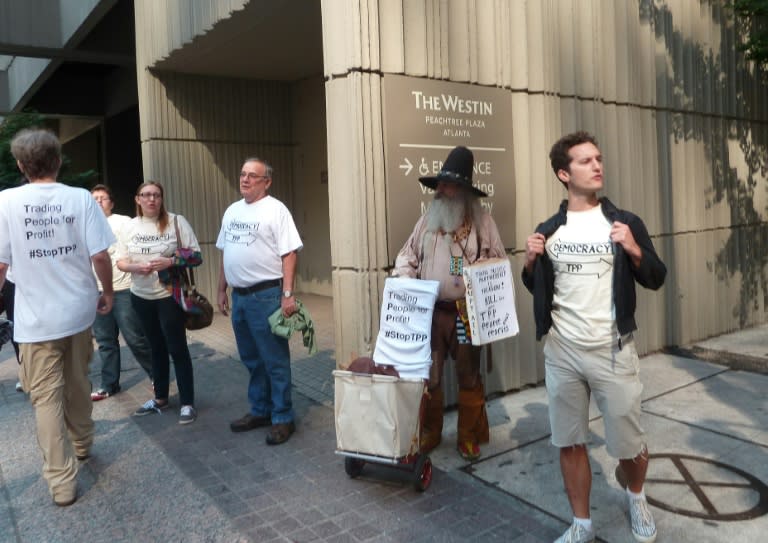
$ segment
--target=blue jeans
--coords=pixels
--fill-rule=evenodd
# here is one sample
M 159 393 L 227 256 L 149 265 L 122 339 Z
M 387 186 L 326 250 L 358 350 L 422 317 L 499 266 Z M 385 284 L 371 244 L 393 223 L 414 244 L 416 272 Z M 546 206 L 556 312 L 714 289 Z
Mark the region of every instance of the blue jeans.
M 271 333 L 268 317 L 280 307 L 281 297 L 280 286 L 245 295 L 232 292 L 232 324 L 240 358 L 250 375 L 248 394 L 251 414 L 260 417 L 270 417 L 272 424 L 284 424 L 294 420 L 291 396 L 291 374 L 290 353 L 288 341 Z
M 151 350 L 140 321 L 131 304 L 130 290 L 114 291 L 113 306 L 111 312 L 105 315 L 97 315 L 93 325 L 93 333 L 98 346 L 98 353 L 102 364 L 100 388 L 115 394 L 119 389 L 119 382 L 121 367 L 121 358 L 118 336 L 121 332 L 136 360 L 152 381 L 152 363 Z
M 181 405 L 194 405 L 194 383 L 192 362 L 186 341 L 185 316 L 183 309 L 170 297 L 154 300 L 146 300 L 131 293 L 131 302 L 141 322 L 151 349 L 154 381 L 155 399 L 164 401 L 168 399 L 170 371 L 169 354 L 173 361 Z

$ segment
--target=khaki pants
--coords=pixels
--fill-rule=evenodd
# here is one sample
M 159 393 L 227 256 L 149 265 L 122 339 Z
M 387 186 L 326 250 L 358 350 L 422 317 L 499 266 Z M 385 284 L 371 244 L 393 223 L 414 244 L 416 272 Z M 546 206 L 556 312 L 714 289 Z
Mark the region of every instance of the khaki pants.
M 77 456 L 88 456 L 93 441 L 94 425 L 91 417 L 92 405 L 90 397 L 91 386 L 88 377 L 88 365 L 93 351 L 90 328 L 71 336 L 45 342 L 20 344 L 21 357 L 20 380 L 25 391 L 29 392 L 31 402 L 35 410 L 38 443 L 43 455 L 43 476 L 47 482 L 53 499 L 58 502 L 68 501 L 76 496 Z

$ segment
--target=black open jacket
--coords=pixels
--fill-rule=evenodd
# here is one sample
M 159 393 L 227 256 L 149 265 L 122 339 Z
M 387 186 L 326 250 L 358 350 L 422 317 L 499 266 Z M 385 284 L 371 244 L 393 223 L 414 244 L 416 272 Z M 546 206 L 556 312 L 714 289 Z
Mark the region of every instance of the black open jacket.
M 618 332 L 622 336 L 637 329 L 634 316 L 636 305 L 635 280 L 646 288 L 656 290 L 663 285 L 666 274 L 666 267 L 656 253 L 643 221 L 633 213 L 616 208 L 607 198 L 600 198 L 603 214 L 610 223 L 617 221 L 627 224 L 642 252 L 642 256 L 639 267 L 635 268 L 630 258 L 619 243 L 615 244 L 613 275 L 613 294 Z M 533 295 L 534 314 L 537 340 L 547 334 L 552 324 L 551 314 L 554 289 L 554 272 L 553 265 L 546 252 L 535 260 L 532 274 L 523 268 L 522 279 L 525 286 Z M 561 226 L 567 223 L 567 200 L 564 200 L 556 214 L 537 226 L 536 231 L 548 238 Z

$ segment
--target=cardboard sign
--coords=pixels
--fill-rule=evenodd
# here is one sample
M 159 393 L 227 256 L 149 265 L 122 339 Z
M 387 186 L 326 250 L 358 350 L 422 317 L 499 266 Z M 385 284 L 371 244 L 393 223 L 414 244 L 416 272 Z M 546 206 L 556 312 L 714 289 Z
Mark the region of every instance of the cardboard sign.
M 466 290 L 466 300 L 473 345 L 482 345 L 517 335 L 520 332 L 516 313 L 514 289 L 510 263 L 507 258 L 486 260 L 464 268 L 463 273 Z
M 373 356 L 374 363 L 394 366 L 403 378 L 428 379 L 431 362 L 431 329 L 432 315 L 439 288 L 439 282 L 435 281 L 406 278 L 388 278 L 385 283 L 380 320 L 380 327 Z

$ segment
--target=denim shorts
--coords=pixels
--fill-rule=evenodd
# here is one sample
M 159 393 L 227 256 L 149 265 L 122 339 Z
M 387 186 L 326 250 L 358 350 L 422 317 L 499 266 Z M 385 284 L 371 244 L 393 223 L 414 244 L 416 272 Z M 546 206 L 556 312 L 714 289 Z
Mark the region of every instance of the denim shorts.
M 626 459 L 634 458 L 645 448 L 644 431 L 640 425 L 641 397 L 643 386 L 639 378 L 639 360 L 633 339 L 627 338 L 619 346 L 618 342 L 594 349 L 579 348 L 550 332 L 547 337 L 544 347 L 546 385 L 549 403 L 549 415 L 552 434 L 551 443 L 560 448 L 588 443 L 589 434 L 589 407 L 590 395 L 594 394 L 596 403 L 604 419 L 606 445 L 608 453 L 615 458 Z

